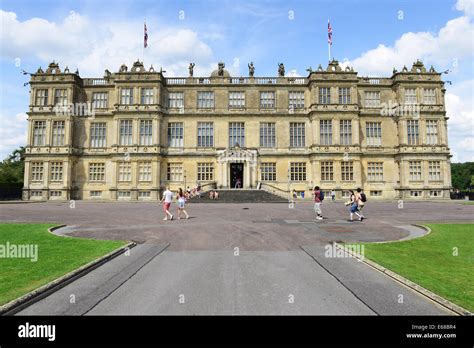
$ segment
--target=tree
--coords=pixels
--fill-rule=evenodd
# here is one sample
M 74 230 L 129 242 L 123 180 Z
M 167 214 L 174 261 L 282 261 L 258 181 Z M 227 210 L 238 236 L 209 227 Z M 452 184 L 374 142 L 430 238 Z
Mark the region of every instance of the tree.
M 25 148 L 21 147 L 16 149 L 4 160 L 0 164 L 0 183 L 19 183 L 23 184 L 24 176 L 24 170 Z
M 452 185 L 454 189 L 458 189 L 461 191 L 467 191 L 470 187 L 474 187 L 474 162 L 466 162 L 464 163 L 452 163 L 451 166 Z

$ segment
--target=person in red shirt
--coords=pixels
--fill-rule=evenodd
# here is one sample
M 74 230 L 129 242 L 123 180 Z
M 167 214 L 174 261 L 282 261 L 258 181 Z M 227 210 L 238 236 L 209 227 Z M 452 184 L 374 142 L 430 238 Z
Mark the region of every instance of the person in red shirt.
M 320 190 L 319 186 L 315 186 L 313 193 L 314 199 L 314 210 L 316 214 L 316 220 L 323 220 L 321 206 L 324 197 L 321 191 Z

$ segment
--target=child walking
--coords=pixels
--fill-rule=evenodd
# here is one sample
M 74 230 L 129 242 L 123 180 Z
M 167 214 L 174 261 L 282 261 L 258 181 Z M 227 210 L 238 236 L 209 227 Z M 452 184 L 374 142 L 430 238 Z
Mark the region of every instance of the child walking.
M 189 215 L 188 214 L 184 208 L 185 206 L 186 198 L 181 188 L 180 187 L 178 193 L 177 198 L 178 216 L 178 220 L 181 219 L 181 214 L 184 213 L 186 217 L 186 219 L 189 219 Z
M 170 220 L 173 220 L 173 216 L 169 211 L 171 205 L 173 194 L 169 189 L 169 187 L 166 187 L 166 189 L 163 193 L 163 196 L 161 200 L 161 203 L 163 203 L 163 210 L 165 214 L 165 218 L 164 216 L 163 220 L 168 220 L 168 215 L 170 218 Z

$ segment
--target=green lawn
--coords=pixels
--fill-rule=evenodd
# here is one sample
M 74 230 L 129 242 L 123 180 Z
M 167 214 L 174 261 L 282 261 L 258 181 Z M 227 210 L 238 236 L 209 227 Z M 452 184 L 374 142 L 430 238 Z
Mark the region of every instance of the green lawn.
M 365 244 L 365 257 L 393 271 L 431 291 L 473 312 L 474 308 L 474 224 L 427 224 L 433 230 L 428 236 L 407 241 L 377 244 Z M 455 248 L 457 248 L 458 256 L 453 256 Z
M 55 226 L 51 224 L 0 224 L 0 245 L 6 246 L 7 242 L 11 245 L 28 244 L 37 245 L 38 260 L 34 263 L 28 258 L 12 258 L 0 257 L 0 306 L 31 291 L 118 248 L 127 243 L 123 241 L 103 241 L 56 236 L 48 232 L 48 228 Z

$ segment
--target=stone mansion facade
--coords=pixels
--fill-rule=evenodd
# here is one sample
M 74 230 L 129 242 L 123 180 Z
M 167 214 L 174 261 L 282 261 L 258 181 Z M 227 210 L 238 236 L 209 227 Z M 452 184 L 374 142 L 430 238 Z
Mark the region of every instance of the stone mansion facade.
M 394 70 L 391 77 L 361 77 L 349 67 L 343 68 L 333 59 L 326 68 L 310 69 L 307 77 L 287 77 L 281 63 L 276 77 L 255 77 L 253 64 L 249 65 L 249 77 L 231 77 L 223 63 L 208 77 L 193 77 L 194 64 L 190 64 L 188 77 L 164 77 L 163 71 L 148 70 L 137 60 L 130 69 L 123 64 L 115 74 L 106 70 L 103 78 L 81 78 L 77 72 L 62 71 L 57 63 L 52 62 L 44 72 L 40 67 L 31 77 L 31 86 L 23 200 L 74 199 L 129 200 L 157 200 L 163 187 L 168 184 L 172 189 L 195 187 L 262 189 L 283 195 L 290 191 L 307 192 L 316 185 L 327 191 L 334 189 L 338 198 L 345 197 L 348 189 L 363 188 L 369 199 L 404 199 L 449 198 L 451 183 L 444 82 L 432 66 L 428 71 L 419 60 L 410 69 Z

